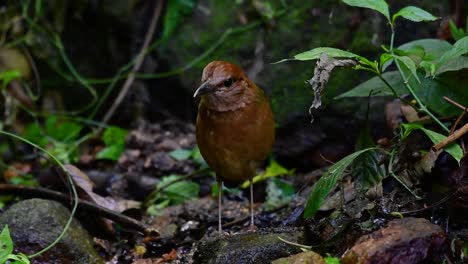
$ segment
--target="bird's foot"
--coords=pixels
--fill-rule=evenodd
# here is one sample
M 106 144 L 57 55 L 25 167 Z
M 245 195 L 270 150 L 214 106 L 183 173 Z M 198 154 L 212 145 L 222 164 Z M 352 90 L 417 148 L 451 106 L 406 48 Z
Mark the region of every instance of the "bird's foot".
M 222 230 L 218 230 L 214 232 L 214 235 L 219 238 L 223 238 L 231 236 L 230 235 L 230 233 L 226 231 Z
M 251 223 L 247 230 L 247 232 L 255 232 L 259 230 L 257 226 L 256 225 L 252 223 L 252 225 Z

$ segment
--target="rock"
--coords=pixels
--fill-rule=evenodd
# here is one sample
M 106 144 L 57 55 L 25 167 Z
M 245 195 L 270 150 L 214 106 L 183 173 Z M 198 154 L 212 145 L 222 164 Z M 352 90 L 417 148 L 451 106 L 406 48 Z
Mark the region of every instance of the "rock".
M 306 251 L 289 257 L 277 259 L 277 260 L 272 261 L 272 264 L 324 264 L 326 263 L 322 256 L 312 251 Z
M 352 264 L 359 263 L 366 264 L 377 263 L 381 264 L 390 263 L 408 264 L 421 263 L 441 263 L 444 257 L 446 238 L 444 231 L 438 226 L 431 223 L 426 219 L 410 217 L 391 221 L 386 228 L 383 228 L 372 233 L 361 237 L 354 246 L 345 253 L 342 259 L 342 264 Z
M 269 263 L 277 258 L 284 257 L 300 252 L 299 247 L 287 244 L 277 238 L 280 237 L 287 241 L 299 243 L 302 238 L 301 232 L 296 231 L 294 232 L 272 233 L 266 234 L 261 232 L 241 234 L 226 238 L 224 237 L 212 240 L 203 241 L 196 247 L 194 255 L 194 263 L 208 263 L 212 264 L 219 263 L 225 264 L 242 263 L 246 264 L 251 263 L 261 264 L 262 263 Z
M 44 248 L 54 241 L 62 231 L 70 215 L 69 210 L 59 203 L 54 201 L 39 199 L 31 199 L 18 202 L 5 211 L 0 217 L 0 230 L 8 224 L 15 247 L 15 251 L 25 253 L 26 255 L 35 253 Z M 91 264 L 104 262 L 93 247 L 93 242 L 91 237 L 76 220 L 73 220 L 67 232 L 57 245 L 36 258 L 32 258 L 32 263 L 74 263 L 78 264 L 87 263 Z

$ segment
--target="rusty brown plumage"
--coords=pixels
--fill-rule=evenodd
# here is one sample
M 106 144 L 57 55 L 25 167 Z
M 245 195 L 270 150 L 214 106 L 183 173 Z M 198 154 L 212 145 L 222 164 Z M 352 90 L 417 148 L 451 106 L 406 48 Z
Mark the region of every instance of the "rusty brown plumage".
M 202 85 L 196 90 L 194 97 L 201 96 L 196 127 L 197 142 L 202 155 L 210 167 L 215 171 L 219 183 L 223 181 L 236 181 L 251 180 L 256 173 L 256 169 L 259 163 L 266 159 L 272 148 L 275 134 L 274 125 L 274 117 L 267 99 L 262 90 L 255 85 L 244 73 L 239 67 L 231 63 L 223 61 L 213 61 L 204 68 L 202 78 Z M 251 185 L 251 224 L 253 227 L 252 193 Z M 220 184 L 219 214 L 221 215 L 221 193 L 222 189 Z M 221 224 L 219 220 L 219 232 L 221 230 Z

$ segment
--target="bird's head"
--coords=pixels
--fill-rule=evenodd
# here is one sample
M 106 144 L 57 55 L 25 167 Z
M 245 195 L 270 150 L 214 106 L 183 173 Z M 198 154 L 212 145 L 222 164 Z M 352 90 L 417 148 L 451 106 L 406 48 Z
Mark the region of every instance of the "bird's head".
M 210 108 L 220 111 L 224 109 L 233 110 L 244 106 L 251 101 L 251 98 L 254 93 L 254 86 L 238 66 L 225 61 L 213 61 L 204 68 L 201 81 L 203 82 L 194 93 L 194 97 L 201 97 L 203 102 Z

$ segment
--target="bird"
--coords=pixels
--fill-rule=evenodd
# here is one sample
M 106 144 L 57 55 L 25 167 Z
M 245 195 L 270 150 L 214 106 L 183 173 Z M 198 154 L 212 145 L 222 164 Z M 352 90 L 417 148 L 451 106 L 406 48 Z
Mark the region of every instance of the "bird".
M 211 169 L 215 172 L 218 185 L 218 232 L 222 233 L 221 217 L 222 213 L 222 191 L 223 181 L 236 182 L 249 180 L 250 184 L 250 230 L 255 230 L 253 210 L 253 178 L 256 174 L 256 169 L 268 156 L 272 149 L 275 137 L 275 119 L 268 100 L 263 90 L 250 80 L 239 66 L 226 61 L 212 61 L 203 68 L 201 84 L 194 93 L 194 98 L 200 97 L 196 126 L 196 139 L 201 154 Z

